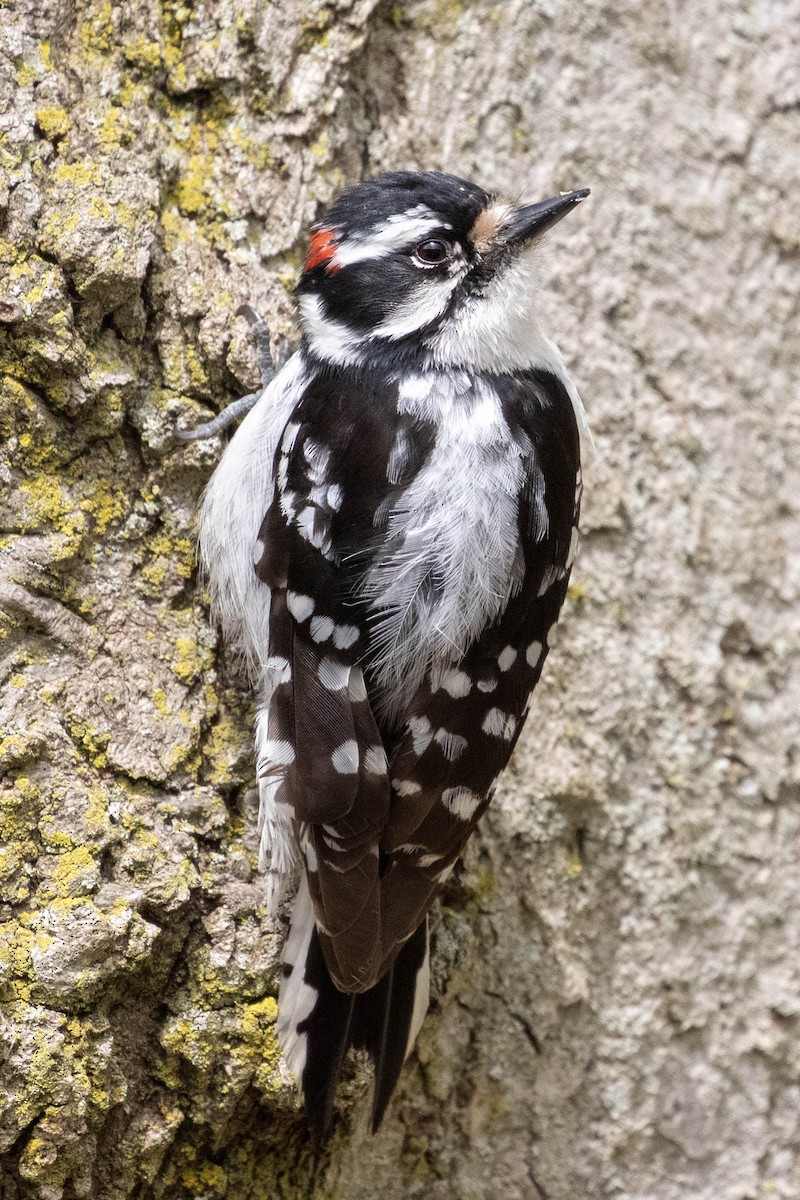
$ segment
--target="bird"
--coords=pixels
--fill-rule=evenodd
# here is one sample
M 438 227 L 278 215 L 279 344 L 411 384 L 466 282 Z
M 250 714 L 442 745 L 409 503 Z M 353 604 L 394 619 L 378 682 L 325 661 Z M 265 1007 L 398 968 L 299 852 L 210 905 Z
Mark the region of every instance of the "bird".
M 216 619 L 228 644 L 241 653 L 256 689 L 255 752 L 259 797 L 260 860 L 272 913 L 296 883 L 278 998 L 277 1034 L 284 1060 L 301 1088 L 310 1129 L 321 1146 L 333 1128 L 337 1087 L 349 1048 L 366 1051 L 375 1069 L 371 1128 L 378 1129 L 429 1006 L 430 982 L 429 910 L 482 815 L 518 740 L 565 596 L 577 546 L 585 411 L 558 348 L 539 328 L 535 262 L 541 237 L 590 194 L 582 188 L 529 204 L 514 203 L 452 173 L 397 170 L 365 179 L 340 195 L 313 228 L 296 291 L 301 344 L 264 388 L 239 404 L 249 408 L 208 484 L 200 510 L 198 547 Z

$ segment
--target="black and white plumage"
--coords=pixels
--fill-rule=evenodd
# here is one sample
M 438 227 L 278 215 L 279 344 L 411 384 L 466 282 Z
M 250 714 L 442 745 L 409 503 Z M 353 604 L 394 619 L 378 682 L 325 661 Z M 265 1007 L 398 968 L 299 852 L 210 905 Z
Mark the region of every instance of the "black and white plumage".
M 256 741 L 263 863 L 273 906 L 299 873 L 279 1002 L 278 1033 L 286 1061 L 303 1088 L 307 1111 L 319 1136 L 327 1134 L 341 1063 L 350 1045 L 367 1049 L 376 1066 L 373 1126 L 379 1123 L 428 1006 L 427 913 L 483 811 L 518 738 L 564 597 L 577 542 L 583 409 L 557 348 L 537 329 L 530 250 L 540 235 L 588 194 L 578 191 L 519 209 L 454 176 L 395 172 L 363 183 L 340 198 L 315 231 L 297 292 L 304 340 L 240 426 L 209 485 L 201 513 L 201 551 L 219 621 L 254 671 L 258 697 Z

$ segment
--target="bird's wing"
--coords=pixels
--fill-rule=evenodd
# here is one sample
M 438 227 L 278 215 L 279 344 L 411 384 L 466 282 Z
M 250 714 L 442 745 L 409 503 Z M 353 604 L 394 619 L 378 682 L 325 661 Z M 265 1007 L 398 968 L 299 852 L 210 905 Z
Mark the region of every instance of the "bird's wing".
M 525 720 L 530 694 L 538 681 L 548 650 L 548 642 L 565 597 L 576 546 L 580 496 L 579 448 L 572 409 L 563 396 L 548 414 L 547 423 L 538 421 L 527 400 L 532 387 L 551 395 L 559 381 L 520 378 L 503 383 L 507 419 L 519 422 L 519 444 L 526 447 L 524 481 L 519 498 L 519 534 L 525 558 L 524 582 L 495 623 L 486 628 L 459 663 L 448 670 L 429 673 L 411 703 L 405 733 L 390 758 L 392 799 L 389 817 L 381 835 L 381 855 L 390 862 L 381 881 L 383 971 L 387 968 L 399 948 L 419 924 L 486 807 L 493 784 L 510 757 Z
M 275 806 L 288 806 L 303 858 L 325 959 L 337 987 L 355 993 L 374 983 L 380 948 L 379 840 L 389 812 L 390 794 L 385 748 L 368 700 L 360 662 L 369 642 L 366 612 L 357 595 L 358 553 L 374 534 L 373 511 L 387 487 L 386 465 L 393 437 L 386 405 L 365 394 L 348 396 L 348 404 L 337 403 L 338 393 L 323 381 L 307 390 L 286 426 L 274 457 L 275 494 L 261 529 L 262 554 L 256 570 L 271 591 L 269 634 L 273 684 L 265 719 L 268 731 L 259 771 L 275 775 Z

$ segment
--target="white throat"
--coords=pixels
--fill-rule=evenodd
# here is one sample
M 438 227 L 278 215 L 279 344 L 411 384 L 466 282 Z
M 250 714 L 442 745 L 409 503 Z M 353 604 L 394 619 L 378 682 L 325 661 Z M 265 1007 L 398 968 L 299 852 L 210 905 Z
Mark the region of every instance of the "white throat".
M 542 339 L 535 317 L 536 280 L 530 254 L 512 262 L 491 279 L 482 293 L 470 296 L 442 326 L 425 341 L 432 364 L 438 366 L 468 366 L 475 369 L 502 373 L 538 364 Z
M 540 329 L 535 314 L 537 286 L 533 257 L 530 253 L 520 257 L 491 279 L 484 292 L 470 299 L 427 340 L 428 365 L 438 368 L 449 368 L 504 374 L 522 370 L 539 369 L 555 375 L 563 384 L 571 400 L 582 440 L 592 442 L 583 403 L 558 348 Z

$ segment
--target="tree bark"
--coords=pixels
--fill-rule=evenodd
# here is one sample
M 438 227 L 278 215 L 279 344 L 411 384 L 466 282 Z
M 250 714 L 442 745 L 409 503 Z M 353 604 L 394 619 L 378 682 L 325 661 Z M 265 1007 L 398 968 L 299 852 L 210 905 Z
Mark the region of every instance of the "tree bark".
M 2 1200 L 291 1198 L 477 1200 L 793 1200 L 800 1194 L 799 547 L 800 98 L 797 3 L 699 1 L 689 6 L 426 0 L 282 0 L 8 0 L 0 5 L 0 488 L 4 515 L 0 549 L 0 1196 Z M 541 251 L 542 322 L 560 343 L 586 401 L 596 445 L 587 462 L 582 544 L 567 609 L 522 742 L 466 863 L 438 909 L 433 1007 L 382 1131 L 367 1134 L 367 1073 L 353 1066 L 333 1142 L 316 1160 L 273 1036 L 280 932 L 267 921 L 256 850 L 248 687 L 212 631 L 193 558 L 193 515 L 221 443 L 176 444 L 174 423 L 195 424 L 257 383 L 256 357 L 238 305 L 252 303 L 279 341 L 292 333 L 292 287 L 308 226 L 337 191 L 367 173 L 404 166 L 452 170 L 516 197 L 590 185 L 593 196 Z

